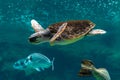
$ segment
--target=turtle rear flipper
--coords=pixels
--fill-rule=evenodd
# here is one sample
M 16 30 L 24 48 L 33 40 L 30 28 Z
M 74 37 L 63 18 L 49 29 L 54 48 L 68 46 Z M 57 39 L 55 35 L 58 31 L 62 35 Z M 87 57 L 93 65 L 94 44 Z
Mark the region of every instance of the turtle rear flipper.
M 50 40 L 51 45 L 62 33 L 66 28 L 67 24 L 68 23 L 63 23 L 59 28 L 56 34 L 55 34 Z
M 31 21 L 31 25 L 35 32 L 44 31 L 44 29 L 36 20 L 32 19 Z
M 102 34 L 100 35 L 107 33 L 105 30 L 99 29 L 95 29 L 91 30 L 88 34 L 88 36 L 93 35 L 97 35 Z

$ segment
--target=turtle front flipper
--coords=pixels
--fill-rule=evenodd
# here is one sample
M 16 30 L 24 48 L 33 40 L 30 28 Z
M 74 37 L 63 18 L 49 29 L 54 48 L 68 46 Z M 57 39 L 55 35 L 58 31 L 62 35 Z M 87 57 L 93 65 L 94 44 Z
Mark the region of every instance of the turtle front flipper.
M 44 29 L 36 20 L 32 19 L 31 21 L 31 25 L 35 32 L 44 31 Z
M 59 28 L 57 32 L 50 40 L 50 44 L 52 44 L 62 33 L 66 28 L 67 24 L 68 23 L 63 23 Z

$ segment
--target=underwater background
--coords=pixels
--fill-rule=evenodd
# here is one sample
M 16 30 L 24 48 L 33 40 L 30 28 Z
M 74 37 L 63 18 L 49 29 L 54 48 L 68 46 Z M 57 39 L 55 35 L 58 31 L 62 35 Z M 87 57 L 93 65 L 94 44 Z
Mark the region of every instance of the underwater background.
M 102 67 L 107 69 L 111 77 L 111 80 L 120 80 L 120 0 L 0 0 L 0 80 L 94 80 L 96 79 L 92 76 L 88 77 L 80 77 L 77 75 L 80 69 L 80 64 L 83 59 L 88 59 L 92 60 L 97 68 L 98 68 Z M 98 28 L 106 30 L 108 32 L 104 35 L 100 35 L 85 37 L 81 40 L 72 44 L 64 46 L 50 46 L 49 43 L 46 43 L 38 45 L 33 45 L 28 42 L 28 37 L 34 32 L 32 28 L 30 23 L 31 19 L 35 19 L 36 20 L 45 28 L 46 28 L 51 24 L 57 22 L 71 20 L 90 20 L 96 24 L 96 28 Z M 45 55 L 52 60 L 53 57 L 55 57 L 54 66 L 55 68 L 53 72 L 50 68 L 40 72 L 35 72 L 31 74 L 27 75 L 26 75 L 24 71 L 19 70 L 15 70 L 13 67 L 14 62 L 22 58 L 24 58 L 30 54 L 35 52 L 40 53 L 41 53 Z

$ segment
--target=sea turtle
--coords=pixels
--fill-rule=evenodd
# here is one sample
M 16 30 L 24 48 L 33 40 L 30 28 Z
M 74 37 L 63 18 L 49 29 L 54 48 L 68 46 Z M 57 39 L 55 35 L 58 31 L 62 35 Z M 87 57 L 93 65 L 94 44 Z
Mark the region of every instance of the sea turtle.
M 110 76 L 108 72 L 105 68 L 96 68 L 91 60 L 83 60 L 81 63 L 81 68 L 79 74 L 78 72 L 78 76 L 89 76 L 93 75 L 96 79 L 97 80 L 111 80 Z
M 51 24 L 48 28 L 44 29 L 36 20 L 32 19 L 31 21 L 31 25 L 35 32 L 35 33 L 32 34 L 29 38 L 29 42 L 32 43 L 37 44 L 46 42 L 50 42 L 51 45 L 65 45 L 73 43 L 83 38 L 84 36 L 89 35 L 105 34 L 106 32 L 105 30 L 99 29 L 93 29 L 95 26 L 95 24 L 89 20 L 74 20 L 62 22 L 54 23 L 56 24 Z

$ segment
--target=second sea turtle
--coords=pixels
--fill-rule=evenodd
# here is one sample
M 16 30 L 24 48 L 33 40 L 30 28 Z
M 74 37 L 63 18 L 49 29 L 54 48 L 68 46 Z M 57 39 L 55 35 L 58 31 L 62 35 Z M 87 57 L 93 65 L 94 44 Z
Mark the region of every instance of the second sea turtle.
M 90 60 L 86 60 L 88 59 L 84 60 L 81 62 L 81 68 L 78 74 L 78 76 L 82 77 L 83 76 L 93 76 L 97 79 L 95 80 L 111 80 L 108 70 L 105 68 L 96 68 L 96 67 L 92 61 Z

